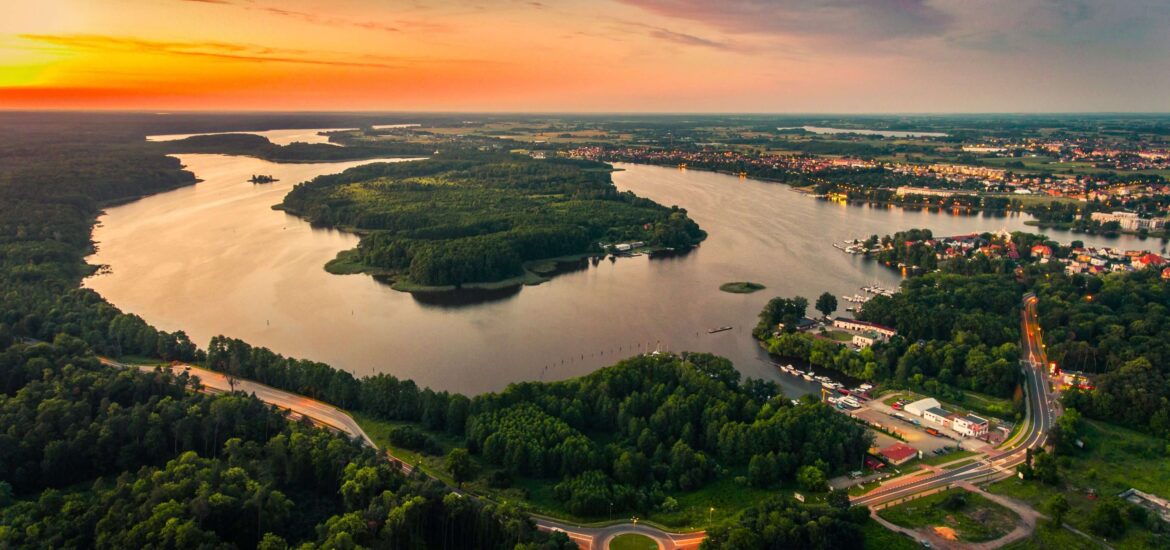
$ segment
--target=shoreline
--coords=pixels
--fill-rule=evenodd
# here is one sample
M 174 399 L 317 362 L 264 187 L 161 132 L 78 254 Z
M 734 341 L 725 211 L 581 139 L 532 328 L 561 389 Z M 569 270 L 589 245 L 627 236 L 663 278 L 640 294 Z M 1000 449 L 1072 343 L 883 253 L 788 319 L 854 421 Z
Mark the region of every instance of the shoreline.
M 1028 220 L 1023 222 L 1026 225 L 1043 229 L 1054 229 L 1066 231 L 1073 233 L 1111 238 L 1118 238 L 1124 235 L 1128 235 L 1136 237 L 1143 238 L 1141 232 L 1120 229 L 1116 231 L 1085 231 L 1075 227 L 1072 223 L 1054 222 L 1044 222 L 1037 220 Z M 1151 231 L 1146 234 L 1144 238 L 1160 238 L 1165 239 L 1170 238 L 1170 231 Z

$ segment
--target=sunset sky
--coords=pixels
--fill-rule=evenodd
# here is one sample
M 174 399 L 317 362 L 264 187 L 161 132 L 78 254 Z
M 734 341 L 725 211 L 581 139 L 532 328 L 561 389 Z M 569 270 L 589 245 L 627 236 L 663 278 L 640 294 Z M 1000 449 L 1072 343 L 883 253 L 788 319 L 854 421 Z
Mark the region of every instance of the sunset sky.
M 1170 111 L 1170 3 L 1165 0 L 629 0 L 570 1 L 220 0 L 0 0 L 0 109 L 55 108 L 242 110 L 339 110 L 749 112 L 901 112 Z

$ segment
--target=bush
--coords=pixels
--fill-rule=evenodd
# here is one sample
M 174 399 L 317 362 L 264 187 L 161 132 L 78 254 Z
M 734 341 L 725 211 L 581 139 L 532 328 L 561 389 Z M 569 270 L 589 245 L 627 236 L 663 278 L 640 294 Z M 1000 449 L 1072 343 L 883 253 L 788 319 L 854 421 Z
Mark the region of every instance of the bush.
M 967 503 L 967 495 L 963 492 L 956 491 L 948 494 L 940 504 L 941 507 L 946 510 L 955 511 L 959 510 L 965 507 Z
M 1126 528 L 1125 521 L 1121 511 L 1121 507 L 1115 499 L 1107 499 L 1099 502 L 1090 514 L 1089 523 L 1090 529 L 1096 534 L 1104 538 L 1116 538 L 1124 534 Z
M 393 429 L 389 432 L 388 437 L 391 444 L 397 447 L 420 451 L 426 454 L 433 455 L 437 455 L 442 453 L 442 448 L 434 438 L 424 433 L 416 427 L 412 426 L 401 426 Z

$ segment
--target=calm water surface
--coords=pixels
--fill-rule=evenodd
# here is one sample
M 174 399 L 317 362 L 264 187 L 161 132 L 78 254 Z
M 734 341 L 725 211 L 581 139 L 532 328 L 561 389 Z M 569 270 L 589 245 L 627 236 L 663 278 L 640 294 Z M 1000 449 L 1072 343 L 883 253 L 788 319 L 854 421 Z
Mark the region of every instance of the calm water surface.
M 875 280 L 890 288 L 899 282 L 898 274 L 832 248 L 834 241 L 927 226 L 940 235 L 999 229 L 1022 230 L 1024 218 L 967 216 L 839 204 L 812 199 L 785 186 L 707 172 L 625 164 L 613 175 L 617 187 L 668 205 L 682 205 L 710 235 L 700 248 L 685 256 L 667 259 L 627 258 L 563 274 L 546 283 L 472 305 L 424 302 L 361 275 L 338 276 L 326 273 L 322 266 L 338 252 L 355 246 L 357 237 L 316 227 L 272 208 L 295 183 L 364 163 L 360 162 L 280 165 L 251 158 L 216 155 L 180 155 L 181 159 L 203 182 L 107 210 L 93 234 L 100 249 L 88 261 L 109 266 L 110 271 L 84 282 L 122 309 L 137 314 L 164 330 L 184 330 L 202 346 L 215 334 L 227 334 L 287 355 L 322 361 L 362 376 L 384 371 L 435 388 L 470 393 L 497 390 L 514 381 L 561 379 L 581 375 L 647 349 L 708 351 L 730 358 L 745 375 L 779 380 L 792 395 L 811 390 L 811 385 L 776 372 L 749 334 L 759 311 L 769 297 L 800 294 L 812 300 L 823 291 L 850 295 Z M 718 285 L 735 279 L 761 282 L 769 289 L 750 295 L 723 294 Z M 245 182 L 252 173 L 273 174 L 280 182 L 260 186 Z M 707 329 L 726 325 L 735 330 L 709 335 Z M 1133 238 L 1109 243 L 1133 244 Z
M 949 135 L 945 133 L 920 131 L 873 130 L 861 129 L 847 129 L 827 127 L 807 126 L 799 127 L 786 127 L 776 128 L 779 130 L 788 130 L 800 128 L 806 131 L 818 134 L 847 134 L 872 135 L 886 137 L 945 137 Z
M 327 136 L 321 135 L 321 132 L 329 132 L 343 130 L 351 130 L 355 128 L 343 129 L 330 128 L 332 129 L 285 129 L 262 131 L 238 132 L 218 132 L 195 134 L 175 134 L 148 136 L 147 141 L 170 141 L 179 140 L 198 135 L 216 135 L 240 133 L 249 133 L 264 137 L 276 145 L 288 145 L 295 142 L 318 144 L 332 144 Z M 413 125 L 386 125 L 381 127 L 389 128 L 408 127 Z

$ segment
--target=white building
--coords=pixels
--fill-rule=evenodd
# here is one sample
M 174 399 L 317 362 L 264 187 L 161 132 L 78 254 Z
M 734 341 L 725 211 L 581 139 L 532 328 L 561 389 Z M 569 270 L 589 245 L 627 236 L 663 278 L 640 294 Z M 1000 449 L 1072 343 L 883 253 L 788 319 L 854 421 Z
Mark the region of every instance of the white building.
M 868 348 L 878 341 L 877 335 L 865 334 L 854 334 L 852 337 L 852 345 L 860 349 L 863 348 Z
M 1141 218 L 1138 214 L 1129 212 L 1116 211 L 1111 213 L 1095 212 L 1090 215 L 1091 220 L 1102 223 L 1106 223 L 1115 221 L 1119 223 L 1119 227 L 1123 230 L 1129 231 L 1152 230 L 1159 230 L 1166 226 L 1166 219 L 1158 218 L 1149 219 Z
M 935 406 L 927 409 L 923 411 L 922 415 L 925 420 L 939 424 L 945 427 L 950 426 L 950 421 L 951 413 L 940 407 Z
M 985 437 L 989 430 L 989 422 L 985 419 L 972 415 L 966 415 L 953 418 L 952 427 L 958 433 L 971 437 Z
M 935 398 L 926 398 L 912 403 L 905 406 L 904 410 L 909 413 L 921 417 L 927 409 L 940 407 L 941 405 Z

